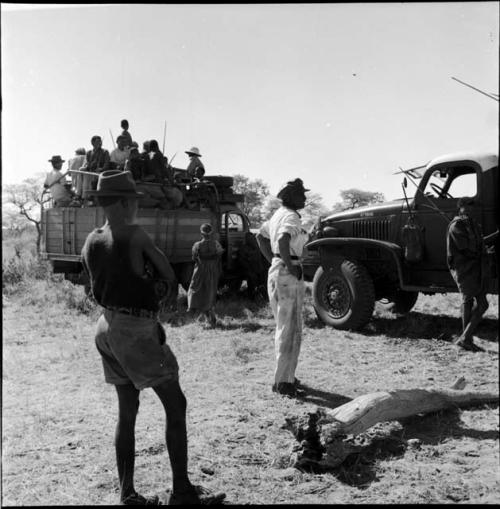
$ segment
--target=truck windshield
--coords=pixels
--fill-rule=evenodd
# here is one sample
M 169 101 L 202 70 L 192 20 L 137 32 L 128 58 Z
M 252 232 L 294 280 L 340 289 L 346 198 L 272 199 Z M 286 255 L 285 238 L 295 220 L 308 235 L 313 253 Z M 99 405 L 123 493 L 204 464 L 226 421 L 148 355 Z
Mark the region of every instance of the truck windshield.
M 425 187 L 424 193 L 428 196 L 436 198 L 457 198 L 463 196 L 475 197 L 477 193 L 477 176 L 474 169 L 465 167 L 456 168 L 440 169 L 433 171 Z

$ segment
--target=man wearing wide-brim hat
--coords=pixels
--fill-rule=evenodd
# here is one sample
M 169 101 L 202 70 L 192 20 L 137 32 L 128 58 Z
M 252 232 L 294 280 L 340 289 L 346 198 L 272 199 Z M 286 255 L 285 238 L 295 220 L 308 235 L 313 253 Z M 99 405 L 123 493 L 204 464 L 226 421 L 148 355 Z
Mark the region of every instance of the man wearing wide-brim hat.
M 303 303 L 305 288 L 300 260 L 304 246 L 308 239 L 308 233 L 303 229 L 298 211 L 305 207 L 307 189 L 304 188 L 302 180 L 298 178 L 287 183 L 276 196 L 282 201 L 282 206 L 276 210 L 272 217 L 261 226 L 256 238 L 262 252 L 271 265 L 268 272 L 268 293 L 270 303 L 276 323 L 275 338 L 275 352 L 276 356 L 273 391 L 289 397 L 296 396 L 299 383 L 295 375 L 302 339 L 302 321 Z
M 171 499 L 185 504 L 200 503 L 200 497 L 187 476 L 186 401 L 179 384 L 177 360 L 167 344 L 165 331 L 158 319 L 159 306 L 162 295 L 158 290 L 158 280 L 170 289 L 176 288 L 177 282 L 172 268 L 167 259 L 136 220 L 139 193 L 130 173 L 117 170 L 107 170 L 100 174 L 95 191 L 88 191 L 86 196 L 95 197 L 98 205 L 103 208 L 106 219 L 105 225 L 89 233 L 82 250 L 83 265 L 89 276 L 93 296 L 103 308 L 103 313 L 98 320 L 95 341 L 102 358 L 105 381 L 115 386 L 118 398 L 119 415 L 115 438 L 115 444 L 120 490 L 120 503 L 124 505 L 159 505 L 158 496 L 145 497 L 137 493 L 134 486 L 135 426 L 140 390 L 152 387 L 164 406 L 167 422 L 166 441 L 172 467 L 173 487 Z M 146 263 L 150 264 L 159 276 L 155 279 L 147 275 Z
M 196 147 L 191 147 L 190 149 L 184 152 L 189 156 L 190 161 L 188 166 L 186 170 L 188 176 L 192 179 L 201 179 L 205 173 L 205 169 L 203 164 L 200 159 L 201 155 L 200 150 Z
M 47 173 L 44 183 L 44 188 L 50 191 L 53 201 L 54 207 L 62 207 L 69 206 L 72 197 L 70 192 L 65 186 L 65 179 L 66 175 L 61 172 L 64 161 L 60 155 L 54 155 L 52 158 L 48 160 L 52 165 L 52 170 Z

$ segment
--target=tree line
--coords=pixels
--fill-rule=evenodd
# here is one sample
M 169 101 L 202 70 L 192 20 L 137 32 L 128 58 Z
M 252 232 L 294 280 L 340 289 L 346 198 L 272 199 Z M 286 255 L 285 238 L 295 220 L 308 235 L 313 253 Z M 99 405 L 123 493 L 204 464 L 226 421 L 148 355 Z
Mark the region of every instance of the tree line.
M 4 185 L 2 195 L 3 208 L 2 221 L 2 228 L 12 233 L 21 233 L 30 226 L 35 228 L 37 253 L 40 253 L 41 237 L 41 212 L 44 205 L 51 198 L 44 192 L 43 183 L 46 174 L 40 173 L 32 177 L 24 180 L 20 183 Z M 256 229 L 280 206 L 280 200 L 270 193 L 268 184 L 261 179 L 252 179 L 241 174 L 234 174 L 233 192 L 245 195 L 245 200 L 241 207 L 243 212 L 249 217 L 251 228 Z M 306 206 L 301 212 L 303 225 L 307 231 L 317 222 L 319 217 L 324 217 L 332 213 L 355 208 L 385 201 L 384 194 L 352 188 L 339 191 L 340 200 L 328 207 L 319 193 L 308 192 Z

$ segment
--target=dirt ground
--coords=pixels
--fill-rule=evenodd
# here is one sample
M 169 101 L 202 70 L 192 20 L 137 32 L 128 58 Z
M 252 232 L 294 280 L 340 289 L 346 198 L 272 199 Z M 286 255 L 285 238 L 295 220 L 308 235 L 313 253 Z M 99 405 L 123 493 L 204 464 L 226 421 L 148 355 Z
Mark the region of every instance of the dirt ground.
M 498 393 L 498 298 L 490 297 L 490 307 L 478 331 L 478 343 L 487 350 L 478 354 L 457 349 L 449 340 L 460 328 L 458 296 L 420 296 L 414 310 L 405 317 L 395 317 L 377 308 L 373 321 L 361 332 L 341 332 L 325 326 L 317 319 L 307 296 L 304 335 L 297 376 L 307 388 L 301 399 L 286 399 L 271 392 L 274 359 L 273 346 L 274 324 L 268 306 L 257 307 L 244 299 L 220 299 L 217 309 L 221 325 L 212 331 L 195 322 L 179 325 L 165 324 L 169 343 L 180 363 L 180 381 L 188 402 L 189 471 L 193 482 L 225 493 L 230 504 L 321 504 L 496 503 L 500 498 L 499 424 L 498 405 L 485 405 L 474 409 L 445 411 L 377 425 L 366 433 L 366 446 L 336 469 L 320 474 L 301 472 L 290 465 L 290 453 L 296 443 L 290 432 L 283 428 L 286 415 L 301 415 L 321 407 L 329 410 L 359 395 L 381 390 L 448 387 L 460 376 L 466 377 L 468 389 Z M 102 366 L 92 338 L 98 310 L 85 309 L 79 296 L 68 298 L 78 290 L 38 281 L 24 291 L 3 297 L 2 474 L 2 505 L 105 505 L 119 502 L 113 442 L 116 411 L 115 390 L 103 381 Z M 170 486 L 171 477 L 164 437 L 164 413 L 152 390 L 143 391 L 137 425 L 136 489 L 143 494 L 159 493 Z

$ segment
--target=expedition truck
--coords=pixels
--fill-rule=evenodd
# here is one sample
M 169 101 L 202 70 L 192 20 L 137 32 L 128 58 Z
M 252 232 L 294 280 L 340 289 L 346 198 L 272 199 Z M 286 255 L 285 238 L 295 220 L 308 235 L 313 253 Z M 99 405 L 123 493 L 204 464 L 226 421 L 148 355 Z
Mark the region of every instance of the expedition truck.
M 323 322 L 336 328 L 356 330 L 362 328 L 372 317 L 375 301 L 381 301 L 385 307 L 403 315 L 410 311 L 416 302 L 420 292 L 426 294 L 459 292 L 447 266 L 446 234 L 449 222 L 457 214 L 457 201 L 461 196 L 475 197 L 473 215 L 482 226 L 484 237 L 498 230 L 499 199 L 498 174 L 498 155 L 489 153 L 458 153 L 439 157 L 420 167 L 401 171 L 404 177 L 402 185 L 404 198 L 386 203 L 367 206 L 335 213 L 319 220 L 305 249 L 302 259 L 305 279 L 313 282 L 312 293 L 315 311 Z M 498 237 L 494 249 L 487 254 L 490 273 L 488 293 L 498 294 Z M 415 186 L 415 195 L 409 199 L 407 195 L 408 180 Z
M 200 226 L 204 223 L 211 223 L 216 237 L 223 246 L 221 286 L 225 285 L 234 290 L 239 289 L 245 279 L 250 293 L 266 284 L 267 267 L 258 247 L 254 234 L 250 232 L 249 218 L 242 212 L 238 204 L 243 202 L 245 196 L 232 191 L 233 177 L 216 175 L 204 177 L 200 182 L 178 184 L 175 188 L 183 194 L 182 204 L 174 208 L 162 208 L 162 201 L 149 198 L 139 199 L 138 222 L 168 258 L 182 287 L 187 291 L 193 271 L 192 244 L 201 239 Z M 95 228 L 102 226 L 106 222 L 102 208 L 95 206 L 47 208 L 42 211 L 42 257 L 50 262 L 55 273 L 63 273 L 65 278 L 76 284 L 83 284 L 88 292 L 89 282 L 81 261 L 81 251 L 87 236 Z M 156 188 L 156 196 L 161 184 L 146 184 Z

